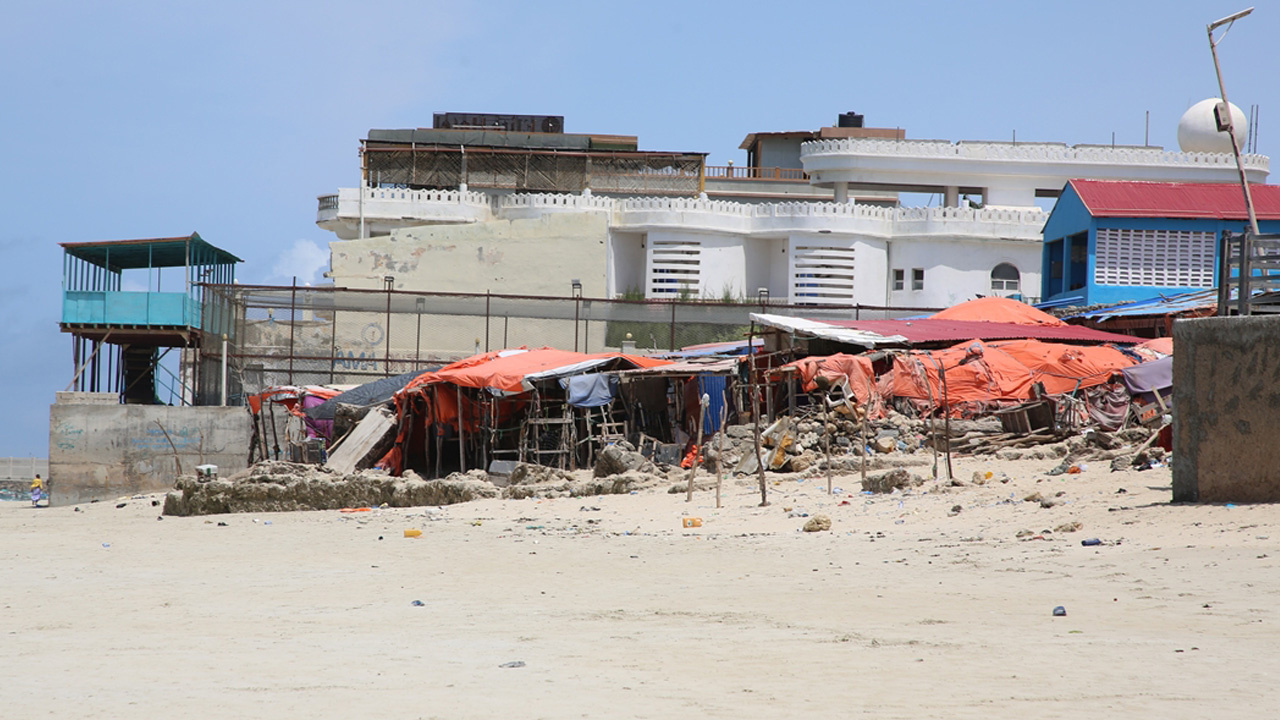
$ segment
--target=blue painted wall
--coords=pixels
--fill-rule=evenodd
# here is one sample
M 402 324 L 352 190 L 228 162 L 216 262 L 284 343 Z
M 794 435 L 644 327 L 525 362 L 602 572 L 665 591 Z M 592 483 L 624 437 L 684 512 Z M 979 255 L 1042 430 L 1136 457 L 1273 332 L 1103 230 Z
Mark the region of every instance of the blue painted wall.
M 1189 287 L 1102 285 L 1094 284 L 1098 229 L 1136 229 L 1211 232 L 1220 237 L 1224 230 L 1239 234 L 1248 224 L 1243 221 L 1225 221 L 1214 218 L 1093 218 L 1072 187 L 1067 185 L 1045 224 L 1042 260 L 1042 301 L 1071 300 L 1074 305 L 1110 304 L 1141 300 L 1158 296 L 1189 292 L 1203 288 Z M 1085 233 L 1085 264 L 1070 262 L 1072 237 L 1079 243 L 1081 233 Z M 1259 221 L 1259 227 L 1262 233 L 1280 233 L 1280 221 Z M 1061 277 L 1054 277 L 1055 265 L 1061 267 Z M 1218 247 L 1215 242 L 1214 261 L 1216 266 Z

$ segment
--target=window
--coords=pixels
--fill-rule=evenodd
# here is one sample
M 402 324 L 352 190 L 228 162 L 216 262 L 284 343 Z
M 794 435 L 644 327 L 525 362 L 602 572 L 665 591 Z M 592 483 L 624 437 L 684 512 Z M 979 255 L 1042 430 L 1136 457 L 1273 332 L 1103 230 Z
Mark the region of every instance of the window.
M 924 290 L 924 268 L 914 268 L 912 271 L 912 290 Z
M 893 290 L 901 290 L 905 289 L 905 271 L 902 269 L 893 269 Z
M 991 289 L 997 291 L 1020 291 L 1020 272 L 1016 267 L 1008 263 L 1000 263 L 991 272 Z

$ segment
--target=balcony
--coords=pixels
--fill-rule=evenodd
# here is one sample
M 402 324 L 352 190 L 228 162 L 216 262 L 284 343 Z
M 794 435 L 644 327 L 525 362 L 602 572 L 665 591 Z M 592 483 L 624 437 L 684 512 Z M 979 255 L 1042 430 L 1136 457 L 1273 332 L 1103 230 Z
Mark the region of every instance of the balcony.
M 183 293 L 106 291 L 65 291 L 61 324 L 72 326 L 97 325 L 110 326 L 192 328 L 200 327 L 201 307 L 198 301 Z

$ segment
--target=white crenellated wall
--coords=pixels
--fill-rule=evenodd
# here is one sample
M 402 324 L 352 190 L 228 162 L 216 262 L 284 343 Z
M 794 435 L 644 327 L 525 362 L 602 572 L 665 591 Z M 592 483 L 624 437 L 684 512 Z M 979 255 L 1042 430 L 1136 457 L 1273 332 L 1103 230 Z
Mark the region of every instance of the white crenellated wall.
M 376 286 L 389 267 L 408 284 L 416 274 L 432 288 L 484 290 L 499 287 L 510 293 L 560 292 L 573 277 L 609 297 L 640 288 L 650 298 L 756 298 L 763 287 L 775 302 L 923 306 L 939 307 L 991 292 L 989 272 L 997 263 L 1010 262 L 1021 270 L 1023 288 L 1038 288 L 1040 232 L 1047 214 L 1037 208 L 890 208 L 853 203 L 801 202 L 747 204 L 696 198 L 607 198 L 588 195 L 516 194 L 495 197 L 490 205 L 480 204 L 481 194 L 462 192 L 420 193 L 415 201 L 412 191 L 377 191 L 381 203 L 420 202 L 435 209 L 418 208 L 417 215 L 454 219 L 394 231 L 389 237 L 353 243 L 333 243 L 332 279 L 351 287 Z M 447 252 L 440 255 L 441 264 L 421 262 L 441 249 L 473 245 L 490 261 L 474 268 Z M 910 270 L 918 266 L 926 269 L 925 290 L 910 290 Z M 891 291 L 892 268 L 904 268 L 907 290 Z M 365 246 L 378 248 L 364 269 L 359 262 Z
M 865 186 L 895 186 L 923 192 L 946 190 L 954 197 L 958 188 L 979 188 L 987 206 L 1033 207 L 1038 192 L 1056 194 L 1073 178 L 1174 182 L 1236 182 L 1238 178 L 1234 157 L 1230 153 L 1171 152 L 1155 147 L 1076 145 L 1034 142 L 959 142 L 919 140 L 835 139 L 806 142 L 802 147 L 801 161 L 813 185 L 830 188 L 842 184 Z M 1269 172 L 1269 157 L 1247 154 L 1242 160 L 1250 182 L 1264 182 Z

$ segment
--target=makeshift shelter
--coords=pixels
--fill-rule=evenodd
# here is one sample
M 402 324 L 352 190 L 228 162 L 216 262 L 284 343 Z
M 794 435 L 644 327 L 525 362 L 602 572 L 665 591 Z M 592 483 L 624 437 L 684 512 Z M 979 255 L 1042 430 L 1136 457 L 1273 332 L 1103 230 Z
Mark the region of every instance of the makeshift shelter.
M 306 410 L 318 406 L 327 400 L 341 393 L 340 389 L 313 385 L 300 386 L 286 385 L 267 388 L 263 392 L 247 396 L 248 407 L 252 420 L 254 440 L 250 448 L 250 462 L 267 459 L 285 459 L 302 462 L 318 461 L 323 452 L 323 446 L 308 442 L 318 437 L 307 421 Z M 278 406 L 283 407 L 287 414 L 281 421 L 277 422 L 274 408 Z M 284 439 L 283 450 L 280 443 L 282 435 Z
M 340 404 L 362 407 L 387 402 L 408 383 L 424 373 L 441 367 L 435 366 L 376 380 L 345 391 L 314 404 L 304 402 L 304 414 L 306 423 L 313 436 L 326 438 L 332 442 L 335 413 Z
M 738 396 L 738 376 L 746 358 L 735 355 L 728 357 L 697 356 L 658 366 L 621 371 L 617 374 L 621 382 L 621 393 L 629 422 L 627 435 L 646 436 L 660 443 L 686 445 L 696 433 L 702 395 L 710 399 L 702 420 L 704 437 L 719 431 L 722 408 L 727 421 L 737 416 L 743 401 Z
M 608 408 L 615 390 L 610 382 L 582 378 L 609 370 L 656 366 L 668 361 L 619 353 L 588 354 L 545 347 L 533 349 L 523 347 L 475 355 L 414 378 L 395 396 L 400 424 L 395 446 L 383 463 L 398 472 L 409 466 L 433 469 L 437 476 L 446 468 L 487 467 L 490 460 L 501 459 L 575 467 L 580 456 L 580 446 L 592 437 L 593 427 L 610 421 Z
M 870 417 L 882 417 L 884 413 L 884 398 L 877 385 L 877 377 L 872 359 L 865 355 L 836 354 L 831 356 L 802 358 L 779 367 L 778 372 L 784 374 L 791 372 L 797 373 L 801 382 L 801 388 L 808 393 L 820 388 L 827 392 L 833 386 L 841 386 L 844 392 L 853 396 L 861 407 L 867 408 Z
M 1135 365 L 1122 371 L 1122 383 L 1133 398 L 1135 419 L 1141 423 L 1148 423 L 1171 410 L 1173 395 L 1173 356 L 1168 356 L 1163 358 Z
M 1124 368 L 1135 364 L 1135 359 L 1113 347 L 1084 347 L 1027 340 L 990 343 L 975 340 L 946 349 L 925 353 L 910 353 L 897 356 L 893 376 L 893 395 L 948 408 L 966 404 L 976 411 L 1005 406 L 1034 399 L 1034 386 L 1041 386 L 1045 395 L 1069 394 L 1105 383 Z M 940 368 L 945 370 L 946 388 L 942 383 Z

